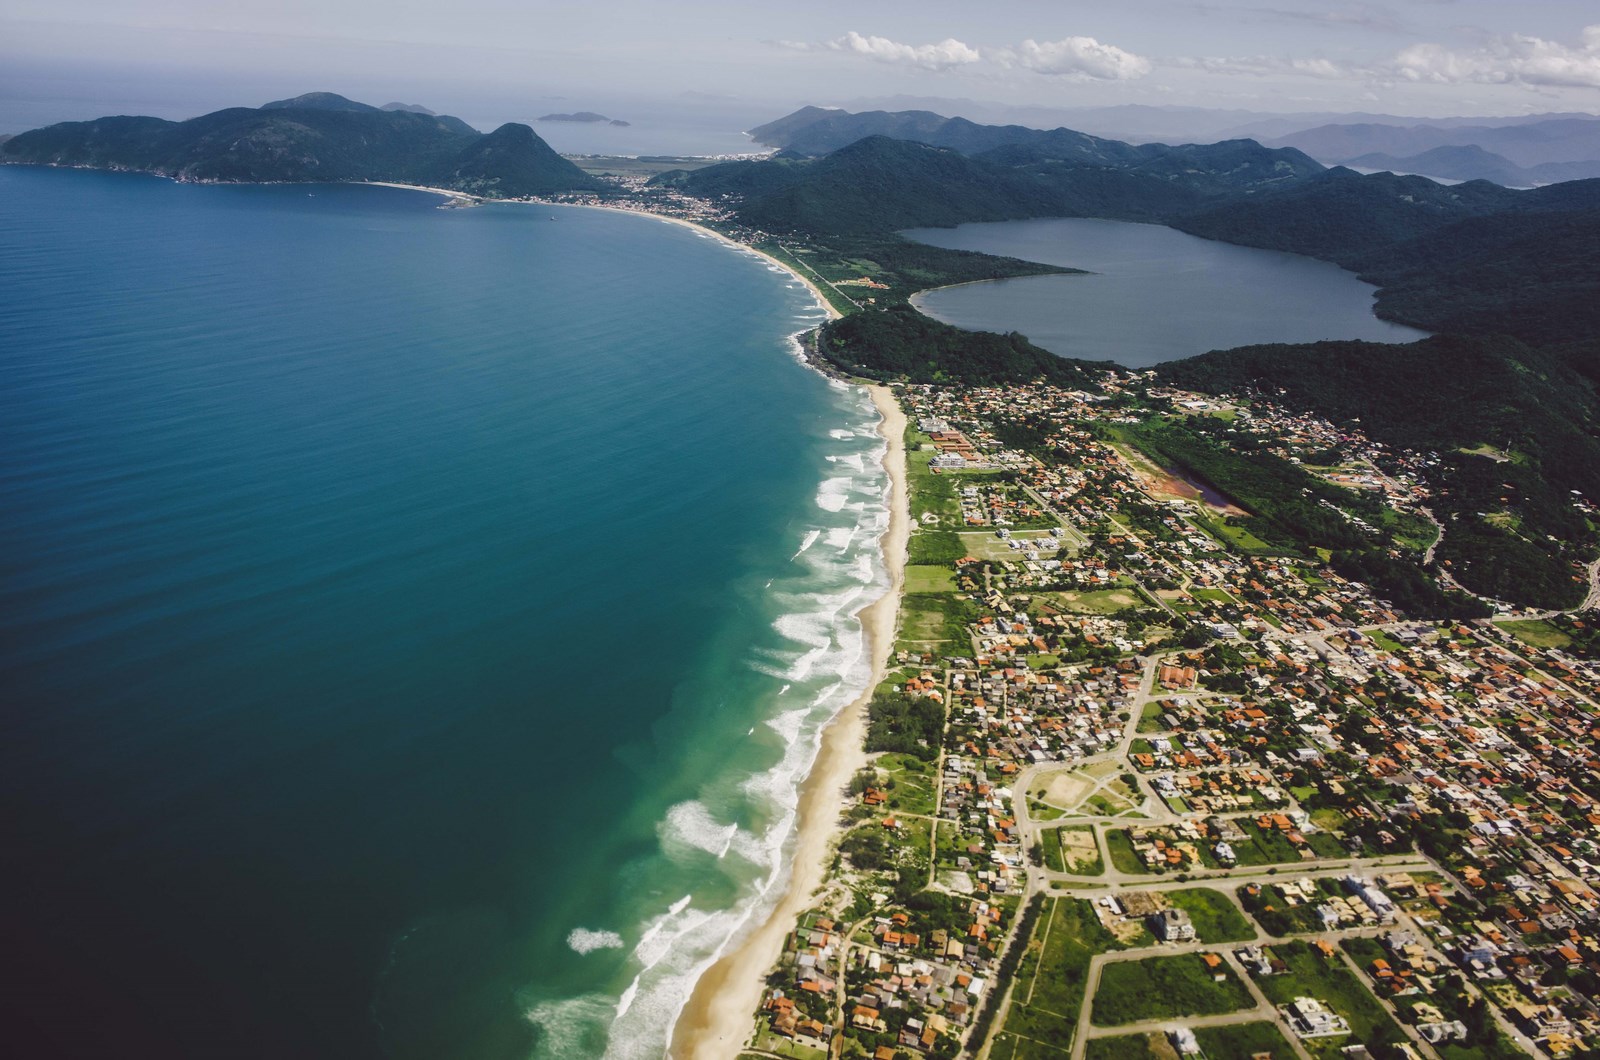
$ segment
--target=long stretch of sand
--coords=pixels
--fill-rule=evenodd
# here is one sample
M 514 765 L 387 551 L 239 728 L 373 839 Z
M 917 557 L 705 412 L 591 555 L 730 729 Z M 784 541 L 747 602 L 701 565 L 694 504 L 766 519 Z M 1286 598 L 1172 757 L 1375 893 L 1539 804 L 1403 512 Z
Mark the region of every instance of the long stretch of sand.
M 785 892 L 765 917 L 699 978 L 675 1025 L 669 1054 L 679 1060 L 724 1060 L 737 1054 L 751 1035 L 766 975 L 781 953 L 786 936 L 824 879 L 849 779 L 866 763 L 865 736 L 866 706 L 878 684 L 884 679 L 896 632 L 910 525 L 904 441 L 906 418 L 890 388 L 874 384 L 866 388 L 883 420 L 879 428 L 887 444 L 883 465 L 890 478 L 889 525 L 880 542 L 890 586 L 881 597 L 858 612 L 873 661 L 871 679 L 859 697 L 838 713 L 825 729 L 816 761 L 801 787 L 792 869 Z M 781 260 L 687 220 L 614 207 L 587 207 L 630 213 L 685 226 L 743 250 L 753 251 L 805 284 L 831 318 L 840 316 L 815 282 Z M 460 197 L 443 189 L 418 188 L 424 190 Z
M 669 1054 L 678 1060 L 722 1060 L 736 1055 L 751 1035 L 766 976 L 782 951 L 785 938 L 825 878 L 846 789 L 851 777 L 865 764 L 866 704 L 885 675 L 896 632 L 910 525 L 904 442 L 906 418 L 889 387 L 876 385 L 866 387 L 883 420 L 879 428 L 888 445 L 882 462 L 890 478 L 889 527 L 880 541 L 890 584 L 884 595 L 858 612 L 873 661 L 871 679 L 859 697 L 837 714 L 824 731 L 817 758 L 801 788 L 791 873 L 784 893 L 756 926 L 736 940 L 731 949 L 700 976 L 675 1025 Z M 841 316 L 814 281 L 783 261 L 688 220 L 644 214 L 699 231 L 742 250 L 753 251 L 804 284 L 832 319 Z
M 881 541 L 890 584 L 884 595 L 859 612 L 873 659 L 872 678 L 865 691 L 835 717 L 825 730 L 818 757 L 801 790 L 793 866 L 787 890 L 765 919 L 701 977 L 676 1024 L 670 1055 L 687 1060 L 722 1060 L 736 1055 L 751 1034 L 766 975 L 781 953 L 785 938 L 824 880 L 848 782 L 867 760 L 864 748 L 866 705 L 875 687 L 884 679 L 896 629 L 909 530 L 904 441 L 906 418 L 889 387 L 869 386 L 869 392 L 883 419 L 880 427 L 888 446 L 883 462 L 891 480 L 890 524 Z

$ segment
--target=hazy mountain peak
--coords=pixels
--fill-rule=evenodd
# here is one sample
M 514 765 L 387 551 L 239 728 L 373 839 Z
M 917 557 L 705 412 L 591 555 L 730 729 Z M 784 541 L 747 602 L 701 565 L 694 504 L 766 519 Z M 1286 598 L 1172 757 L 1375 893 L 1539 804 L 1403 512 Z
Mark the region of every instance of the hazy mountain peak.
M 370 105 L 354 101 L 336 93 L 326 92 L 309 92 L 293 98 L 269 102 L 262 106 L 260 110 L 295 109 L 364 112 L 373 112 L 379 109 Z

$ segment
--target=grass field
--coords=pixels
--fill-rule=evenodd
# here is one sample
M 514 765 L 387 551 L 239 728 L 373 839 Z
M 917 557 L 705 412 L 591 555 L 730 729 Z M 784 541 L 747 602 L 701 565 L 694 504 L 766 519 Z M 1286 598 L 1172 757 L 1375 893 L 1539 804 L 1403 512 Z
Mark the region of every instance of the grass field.
M 1135 851 L 1131 840 L 1125 830 L 1116 829 L 1105 832 L 1105 836 L 1107 848 L 1113 865 L 1118 871 L 1126 873 L 1146 874 L 1150 871 Z
M 1009 1058 L 1068 1055 L 1085 988 L 1089 963 L 1094 955 L 1114 947 L 1114 940 L 1101 925 L 1090 903 L 1081 899 L 1057 898 L 1050 903 L 1047 915 L 1042 916 L 1018 969 L 1009 1012 L 991 1056 Z
M 938 566 L 910 565 L 905 568 L 905 592 L 934 594 L 956 591 L 955 573 L 947 568 Z
M 1286 973 L 1257 978 L 1259 989 L 1276 1005 L 1286 1004 L 1301 996 L 1315 997 L 1350 1022 L 1351 1036 L 1307 1041 L 1305 1045 L 1313 1056 L 1338 1056 L 1340 1047 L 1353 1041 L 1369 1045 L 1402 1040 L 1402 1033 L 1374 996 L 1355 978 L 1338 958 L 1324 958 L 1306 942 L 1291 942 L 1272 947 L 1271 952 L 1289 966 Z
M 1198 954 L 1185 954 L 1106 963 L 1092 1003 L 1092 1019 L 1099 1026 L 1116 1026 L 1149 1020 L 1220 1014 L 1252 1007 L 1253 1002 L 1247 989 L 1224 961 L 1213 971 Z M 1222 981 L 1213 978 L 1220 973 Z
M 1205 1056 L 1212 1058 L 1243 1058 L 1266 1052 L 1275 1057 L 1289 1057 L 1293 1051 L 1275 1024 L 1266 1022 L 1255 1022 L 1230 1026 L 1200 1029 L 1195 1032 Z
M 1172 907 L 1188 912 L 1200 942 L 1211 943 L 1246 941 L 1256 937 L 1256 932 L 1248 920 L 1226 895 L 1216 890 L 1198 887 L 1167 892 L 1166 897 Z
M 1553 648 L 1563 649 L 1571 645 L 1572 640 L 1566 633 L 1544 620 L 1527 620 L 1523 621 L 1501 621 L 1494 624 L 1532 647 L 1543 649 Z
M 1044 599 L 1063 610 L 1083 614 L 1111 614 L 1141 605 L 1141 600 L 1132 589 L 1107 589 L 1078 592 L 1061 592 L 1044 594 Z

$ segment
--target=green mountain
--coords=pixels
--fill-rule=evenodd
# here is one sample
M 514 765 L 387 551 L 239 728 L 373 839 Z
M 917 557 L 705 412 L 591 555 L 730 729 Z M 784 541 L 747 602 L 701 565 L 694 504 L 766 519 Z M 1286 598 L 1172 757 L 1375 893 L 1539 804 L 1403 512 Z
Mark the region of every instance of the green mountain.
M 1600 499 L 1600 403 L 1593 384 L 1558 355 L 1508 338 L 1441 335 L 1407 345 L 1349 342 L 1257 346 L 1216 352 L 1159 366 L 1163 383 L 1215 393 L 1259 390 L 1288 407 L 1316 414 L 1338 424 L 1358 424 L 1365 434 L 1396 449 L 1435 450 L 1441 461 L 1428 471 L 1432 509 L 1447 528 L 1436 557 L 1467 588 L 1502 599 L 1548 607 L 1573 606 L 1585 594 L 1572 565 L 1594 548 L 1595 533 L 1571 506 L 1569 490 Z
M 15 136 L 0 146 L 0 162 L 58 165 L 148 172 L 185 180 L 253 182 L 365 181 L 378 180 L 445 186 L 501 198 L 599 187 L 598 183 L 552 150 L 526 126 L 509 124 L 485 136 L 459 119 L 407 110 L 382 110 L 330 93 L 312 93 L 256 108 L 230 108 L 178 123 L 150 117 L 108 117 L 86 122 L 62 123 Z
M 658 176 L 653 183 L 736 204 L 741 221 L 764 230 L 814 235 L 886 233 L 905 228 L 1045 216 L 1097 216 L 1157 222 L 1198 212 L 1208 204 L 1306 178 L 1321 168 L 1244 140 L 1186 149 L 1120 166 L 1086 165 L 1043 157 L 1034 149 L 1007 148 L 978 157 L 917 142 L 870 136 L 817 160 L 779 158 L 761 161 L 725 163 L 690 172 L 677 171 Z

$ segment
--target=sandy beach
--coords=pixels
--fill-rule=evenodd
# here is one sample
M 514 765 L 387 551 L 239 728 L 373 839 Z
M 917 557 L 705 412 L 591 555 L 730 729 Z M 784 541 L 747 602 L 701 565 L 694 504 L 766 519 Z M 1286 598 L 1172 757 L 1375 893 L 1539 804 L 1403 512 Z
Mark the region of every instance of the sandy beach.
M 884 678 L 895 638 L 910 525 L 904 442 L 906 419 L 889 386 L 873 385 L 866 387 L 882 419 L 879 429 L 888 444 L 882 463 L 890 478 L 890 525 L 880 541 L 890 584 L 884 595 L 858 612 L 873 662 L 872 675 L 864 691 L 829 723 L 823 734 L 817 758 L 801 789 L 790 879 L 776 905 L 699 978 L 674 1027 L 669 1055 L 680 1060 L 718 1060 L 736 1055 L 752 1033 L 767 974 L 781 953 L 785 938 L 824 881 L 849 779 L 866 763 L 865 740 L 866 707 L 873 691 Z M 623 210 L 690 228 L 742 250 L 754 252 L 804 284 L 832 319 L 841 316 L 815 282 L 783 261 L 688 220 L 629 210 Z
M 782 952 L 784 940 L 825 879 L 849 780 L 866 763 L 865 740 L 866 706 L 878 684 L 884 679 L 896 632 L 910 527 L 904 441 L 907 420 L 889 386 L 871 385 L 866 388 L 882 419 L 879 429 L 887 444 L 883 465 L 890 479 L 889 526 L 880 542 L 890 586 L 882 596 L 858 612 L 873 663 L 871 677 L 864 691 L 826 726 L 816 760 L 801 789 L 792 859 L 793 869 L 783 894 L 761 920 L 732 942 L 728 951 L 701 975 L 674 1026 L 669 1055 L 680 1060 L 722 1060 L 737 1054 L 751 1034 L 766 975 Z M 687 227 L 743 251 L 753 252 L 803 283 L 832 319 L 841 316 L 815 283 L 785 262 L 691 221 L 635 210 L 585 204 L 583 208 L 623 212 Z M 461 197 L 442 189 L 421 189 Z
M 700 978 L 676 1025 L 670 1055 L 688 1060 L 734 1057 L 750 1036 L 767 973 L 780 955 L 785 938 L 824 880 L 845 790 L 852 775 L 864 764 L 865 710 L 873 688 L 884 679 L 895 636 L 909 529 L 904 439 L 906 419 L 888 386 L 867 387 L 883 419 L 880 429 L 889 444 L 883 462 L 891 480 L 890 525 L 881 542 L 891 586 L 883 596 L 859 612 L 873 658 L 872 680 L 860 697 L 840 712 L 825 730 L 818 757 L 802 788 L 792 873 L 785 893 L 763 921 Z

